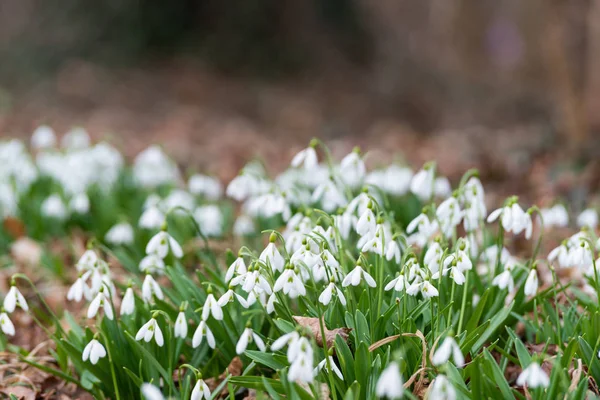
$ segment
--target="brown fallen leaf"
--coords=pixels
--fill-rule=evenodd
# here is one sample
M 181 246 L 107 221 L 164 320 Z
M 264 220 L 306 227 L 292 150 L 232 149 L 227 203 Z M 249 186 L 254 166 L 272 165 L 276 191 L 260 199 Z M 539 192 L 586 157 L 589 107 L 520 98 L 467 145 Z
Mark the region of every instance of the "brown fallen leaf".
M 31 388 L 24 386 L 12 386 L 0 390 L 0 392 L 8 396 L 13 395 L 17 398 L 21 400 L 36 400 L 36 391 Z
M 42 255 L 42 249 L 40 245 L 35 241 L 30 238 L 26 237 L 21 237 L 12 244 L 11 249 L 11 253 L 14 259 L 17 263 L 22 264 L 29 266 L 38 266 Z
M 312 333 L 314 337 L 316 342 L 319 346 L 323 347 L 323 342 L 320 323 L 318 318 L 311 317 L 307 317 L 293 316 L 294 320 L 300 325 L 304 327 L 309 329 Z M 323 319 L 323 324 L 327 347 L 332 349 L 336 336 L 339 336 L 345 341 L 347 341 L 349 333 L 352 329 L 347 327 L 336 328 L 332 330 L 328 330 Z
M 235 376 L 240 376 L 242 372 L 243 366 L 240 358 L 236 356 L 232 360 L 225 371 L 217 377 L 214 377 L 206 379 L 205 382 L 211 391 L 211 392 L 215 390 L 228 375 Z M 229 393 L 228 392 L 228 388 L 224 387 L 219 396 L 221 398 L 227 397 Z
M 13 217 L 6 217 L 3 222 L 4 229 L 14 238 L 18 238 L 25 235 L 26 231 L 25 225 L 20 219 Z

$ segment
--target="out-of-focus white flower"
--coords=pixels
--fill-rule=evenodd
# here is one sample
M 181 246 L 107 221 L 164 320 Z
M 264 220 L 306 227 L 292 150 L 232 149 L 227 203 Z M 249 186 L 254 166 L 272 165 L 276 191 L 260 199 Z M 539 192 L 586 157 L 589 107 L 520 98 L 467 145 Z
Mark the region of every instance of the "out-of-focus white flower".
M 179 258 L 183 257 L 183 251 L 181 247 L 177 241 L 165 231 L 160 231 L 151 238 L 146 247 L 146 254 L 155 254 L 163 259 L 166 257 L 170 250 L 175 258 Z
M 452 194 L 452 190 L 451 185 L 449 181 L 446 177 L 439 177 L 435 179 L 434 184 L 434 193 L 436 197 L 440 198 L 444 198 L 448 197 Z
M 342 282 L 342 286 L 346 287 L 350 285 L 354 286 L 358 286 L 361 282 L 364 279 L 369 287 L 376 287 L 377 285 L 375 281 L 372 276 L 368 273 L 358 264 L 350 273 L 348 273 Z
M 56 135 L 53 129 L 46 125 L 42 125 L 37 128 L 33 133 L 31 139 L 31 144 L 32 148 L 37 149 L 46 149 L 51 148 L 56 146 Z
M 61 139 L 61 145 L 64 149 L 73 150 L 77 150 L 86 148 L 90 146 L 91 141 L 89 135 L 85 129 L 80 127 L 76 127 L 67 132 Z
M 109 243 L 115 245 L 129 245 L 133 243 L 134 239 L 134 233 L 133 229 L 130 224 L 123 222 L 115 225 L 109 229 L 105 236 L 105 240 Z
M 188 183 L 188 190 L 193 194 L 202 196 L 209 200 L 213 201 L 217 200 L 221 197 L 223 189 L 221 184 L 219 180 L 213 177 L 208 176 L 199 174 L 195 174 L 189 178 Z
M 67 300 L 79 302 L 84 297 L 89 300 L 91 298 L 91 294 L 90 290 L 83 277 L 84 276 L 80 276 L 74 283 L 70 288 L 67 294 Z M 86 274 L 90 275 L 92 272 L 87 272 Z
M 318 163 L 317 156 L 315 149 L 311 146 L 302 150 L 294 156 L 291 162 L 291 166 L 295 168 L 302 166 L 303 168 L 308 170 L 312 169 L 316 167 Z
M 121 303 L 120 314 L 121 316 L 126 315 L 132 315 L 135 309 L 135 299 L 132 287 L 128 287 L 123 298 Z
M 366 172 L 366 168 L 364 162 L 359 153 L 358 149 L 356 149 L 345 156 L 342 160 L 340 164 L 340 175 L 343 182 L 350 187 L 355 188 L 359 186 L 362 182 L 365 176 Z
M 391 361 L 381 374 L 376 385 L 376 395 L 381 398 L 385 397 L 389 399 L 398 399 L 402 397 L 404 390 L 403 383 L 403 379 L 401 375 L 399 366 L 397 362 Z
M 90 202 L 89 198 L 86 193 L 79 193 L 71 198 L 69 205 L 69 209 L 73 212 L 77 214 L 83 215 L 88 213 L 90 208 Z
M 432 197 L 434 189 L 434 170 L 432 166 L 425 166 L 413 176 L 411 181 L 410 188 L 411 192 L 423 201 L 427 201 Z
M 192 342 L 193 348 L 198 347 L 202 342 L 205 336 L 208 344 L 213 350 L 216 345 L 214 336 L 212 332 L 207 325 L 205 320 L 202 320 L 198 326 L 193 336 Z
M 493 286 L 497 286 L 500 289 L 507 289 L 511 293 L 514 289 L 514 280 L 511 272 L 513 268 L 507 268 L 506 265 L 504 271 L 502 272 L 493 279 L 492 284 Z
M 336 286 L 334 282 L 330 282 L 323 292 L 320 295 L 318 299 L 323 305 L 327 306 L 330 302 L 334 294 L 337 296 L 343 306 L 346 306 L 346 299 L 342 291 Z
M 152 188 L 165 184 L 172 184 L 177 182 L 180 178 L 179 171 L 175 163 L 169 159 L 159 146 L 153 145 L 140 153 L 134 160 L 133 171 L 134 177 L 142 186 Z
M 524 231 L 527 239 L 531 239 L 532 229 L 532 223 L 530 214 L 521 208 L 516 201 L 510 201 L 507 205 L 492 212 L 486 221 L 489 223 L 493 222 L 501 216 L 501 223 L 505 231 L 510 232 L 517 235 Z
M 58 220 L 65 220 L 68 216 L 67 209 L 63 201 L 59 195 L 53 194 L 44 200 L 41 206 L 42 215 L 48 218 L 54 218 Z
M 456 391 L 453 386 L 450 382 L 445 375 L 440 374 L 435 378 L 430 387 L 427 393 L 427 398 L 431 400 L 456 400 L 457 396 Z
M 102 307 L 104 311 L 106 317 L 111 320 L 114 318 L 112 306 L 110 300 L 104 291 L 100 291 L 96 296 L 91 302 L 89 306 L 87 314 L 87 318 L 94 318 L 97 314 L 98 310 Z
M 537 272 L 535 268 L 533 268 L 529 273 L 526 282 L 525 281 L 524 294 L 527 296 L 534 296 L 537 292 L 539 283 L 538 280 Z
M 7 294 L 4 300 L 3 305 L 4 309 L 11 314 L 15 309 L 17 305 L 23 309 L 24 311 L 28 311 L 29 309 L 28 305 L 23 295 L 15 285 L 12 285 Z
M 285 261 L 278 250 L 274 242 L 275 238 L 275 235 L 271 235 L 270 242 L 260 255 L 259 260 L 266 265 L 270 266 L 273 271 L 280 271 L 278 272 L 284 271 Z
M 547 388 L 549 385 L 549 378 L 545 371 L 543 370 L 537 362 L 532 362 L 528 367 L 524 369 L 517 379 L 517 385 L 522 386 L 526 386 L 529 388 L 533 388 L 542 387 Z
M 439 366 L 448 362 L 452 358 L 456 366 L 460 368 L 460 367 L 464 366 L 464 357 L 460 348 L 453 337 L 446 337 L 442 343 L 438 348 L 434 354 L 432 360 L 433 365 Z
M 188 329 L 187 320 L 185 314 L 185 312 L 181 311 L 180 311 L 177 318 L 175 322 L 174 332 L 174 336 L 176 337 L 185 338 L 187 337 Z
M 138 224 L 140 228 L 149 229 L 158 229 L 164 224 L 165 220 L 165 216 L 159 208 L 155 206 L 150 206 L 144 210 L 139 220 Z
M 203 379 L 198 379 L 192 391 L 191 395 L 190 400 L 201 400 L 205 399 L 207 400 L 211 398 L 211 394 L 210 390 L 208 386 L 204 381 Z
M 85 347 L 82 355 L 82 359 L 84 362 L 89 359 L 94 366 L 100 359 L 105 357 L 107 353 L 103 345 L 96 339 L 92 339 Z
M 266 351 L 266 347 L 262 339 L 250 328 L 246 328 L 243 332 L 238 341 L 236 347 L 236 351 L 239 356 L 244 353 L 247 347 L 250 342 L 254 341 L 259 350 L 263 352 Z
M 591 208 L 588 208 L 579 215 L 577 219 L 577 224 L 580 228 L 586 226 L 590 228 L 595 229 L 598 225 L 598 214 L 596 210 Z
M 154 338 L 157 345 L 161 348 L 164 344 L 164 338 L 161 330 L 156 319 L 152 317 L 148 322 L 141 327 L 137 333 L 135 338 L 138 342 L 143 339 L 146 342 L 150 342 Z
M 319 373 L 318 372 L 325 368 L 329 371 L 331 365 L 331 371 L 337 375 L 340 380 L 345 380 L 341 371 L 335 363 L 333 357 L 331 356 L 326 356 L 328 357 L 324 359 L 319 363 L 318 363 L 313 372 L 315 376 Z
M 0 315 L 0 328 L 6 335 L 13 336 L 15 335 L 15 329 L 14 325 L 8 316 L 6 312 L 1 312 Z
M 343 193 L 333 180 L 330 179 L 317 186 L 312 195 L 311 200 L 313 203 L 320 202 L 323 210 L 328 212 L 332 212 L 338 208 L 346 205 L 347 201 Z
M 561 204 L 557 204 L 550 208 L 545 208 L 541 210 L 541 217 L 543 221 L 544 228 L 550 228 L 555 226 L 560 227 L 565 227 L 568 225 L 569 217 L 568 213 L 565 207 Z
M 165 399 L 160 390 L 155 386 L 151 384 L 147 383 L 143 383 L 141 386 L 141 391 L 143 395 L 146 400 L 165 400 Z
M 139 268 L 140 271 L 153 274 L 163 274 L 166 266 L 163 259 L 159 255 L 155 254 L 149 254 L 140 261 Z
M 194 212 L 194 217 L 199 226 L 201 231 L 205 236 L 212 237 L 222 236 L 223 231 L 223 217 L 220 208 L 215 205 L 199 206 Z
M 249 235 L 255 232 L 255 226 L 252 218 L 246 215 L 240 215 L 236 220 L 233 227 L 233 233 L 237 236 L 244 236 Z
M 158 284 L 150 274 L 146 274 L 146 276 L 142 285 L 142 298 L 146 303 L 150 303 L 153 299 L 155 297 L 162 300 L 164 296 L 159 284 Z

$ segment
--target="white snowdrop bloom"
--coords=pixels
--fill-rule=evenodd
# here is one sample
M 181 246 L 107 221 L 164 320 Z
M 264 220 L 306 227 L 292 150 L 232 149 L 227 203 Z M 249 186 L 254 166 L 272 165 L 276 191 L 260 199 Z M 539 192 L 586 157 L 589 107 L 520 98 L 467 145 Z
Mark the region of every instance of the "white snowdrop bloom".
M 4 218 L 10 216 L 15 216 L 17 212 L 17 198 L 15 194 L 11 185 L 0 183 L 0 217 Z
M 320 202 L 323 210 L 327 212 L 334 212 L 337 208 L 342 207 L 348 203 L 343 193 L 333 180 L 330 179 L 325 182 L 317 186 L 311 197 L 311 202 L 314 203 Z
M 346 208 L 346 212 L 350 214 L 354 214 L 361 215 L 365 213 L 371 202 L 371 198 L 367 192 L 363 191 L 353 199 L 348 204 Z
M 222 308 L 224 307 L 235 298 L 237 299 L 244 308 L 248 308 L 249 306 L 248 302 L 241 296 L 234 292 L 232 288 L 231 288 L 223 294 L 218 300 L 218 305 Z
M 156 206 L 151 206 L 146 208 L 140 217 L 138 224 L 139 227 L 145 229 L 159 229 L 164 224 L 165 220 L 165 216 L 161 210 Z
M 569 220 L 569 216 L 567 211 L 565 207 L 561 204 L 557 204 L 550 208 L 545 208 L 541 210 L 541 218 L 543 222 L 544 228 L 559 227 L 567 227 Z
M 236 345 L 236 352 L 239 356 L 244 353 L 249 343 L 254 342 L 258 348 L 262 352 L 266 351 L 266 347 L 262 339 L 250 328 L 245 328 Z
M 354 216 L 349 213 L 344 213 L 342 214 L 333 216 L 335 226 L 338 230 L 342 239 L 347 240 L 350 234 L 351 228 L 355 225 L 357 221 L 355 216 Z
M 407 294 L 414 296 L 419 292 L 424 296 L 422 297 L 428 298 L 437 297 L 439 294 L 438 290 L 431 284 L 429 280 L 425 280 L 420 282 L 415 281 L 406 290 Z
M 46 125 L 40 125 L 33 133 L 31 139 L 31 145 L 33 149 L 46 149 L 55 147 L 57 142 L 56 135 L 53 129 Z
M 314 147 L 310 146 L 302 150 L 296 154 L 293 158 L 291 162 L 291 166 L 295 168 L 302 166 L 304 169 L 309 170 L 314 169 L 318 163 L 317 154 Z
M 249 173 L 242 172 L 242 174 L 237 176 L 231 181 L 227 187 L 226 192 L 227 196 L 237 201 L 242 201 L 246 199 L 251 195 L 256 193 L 257 186 L 261 186 L 260 184 L 261 178 Z
M 272 314 L 275 310 L 275 303 L 279 303 L 279 301 L 278 301 L 275 293 L 271 293 L 271 294 L 268 299 L 265 308 L 268 314 Z
M 427 398 L 431 400 L 456 400 L 457 396 L 456 391 L 453 386 L 450 382 L 445 375 L 440 374 L 435 378 L 430 387 L 427 393 Z
M 552 262 L 557 261 L 560 267 L 565 268 L 570 266 L 570 258 L 569 249 L 566 244 L 566 242 L 562 243 L 551 251 L 548 256 L 548 261 Z
M 516 235 L 520 234 L 521 232 L 525 231 L 525 237 L 530 240 L 532 232 L 532 223 L 530 214 L 526 212 L 512 199 L 507 205 L 492 212 L 488 217 L 487 222 L 489 223 L 493 222 L 501 216 L 501 220 L 502 226 L 506 232 L 511 232 Z
M 362 236 L 366 235 L 370 233 L 375 233 L 377 226 L 377 219 L 371 209 L 367 208 L 357 221 L 356 224 L 356 232 Z
M 529 273 L 526 282 L 525 281 L 524 294 L 527 296 L 534 296 L 537 292 L 539 283 L 538 278 L 537 272 L 535 268 L 533 268 Z
M 6 312 L 1 312 L 0 315 L 0 328 L 6 335 L 13 336 L 15 335 L 15 329 L 14 325 L 8 316 Z
M 395 240 L 390 240 L 387 244 L 385 250 L 385 256 L 388 261 L 394 260 L 396 264 L 400 263 L 401 257 L 401 251 L 397 241 Z
M 543 370 L 537 362 L 532 362 L 528 367 L 524 369 L 517 379 L 517 385 L 522 386 L 526 386 L 529 388 L 535 388 L 540 387 L 547 388 L 549 385 L 549 378 L 545 371 Z
M 115 245 L 129 245 L 133 243 L 134 239 L 134 233 L 133 229 L 130 224 L 126 223 L 118 223 L 109 229 L 105 236 L 105 240 L 109 243 Z
M 105 349 L 103 345 L 96 339 L 92 339 L 85 347 L 82 356 L 82 361 L 86 361 L 89 359 L 94 366 L 100 360 L 98 359 L 104 358 L 107 354 Z
M 386 291 L 392 290 L 392 289 L 396 291 L 401 291 L 408 287 L 409 285 L 405 278 L 404 274 L 400 274 L 386 285 L 384 289 Z
M 327 306 L 330 302 L 334 294 L 337 296 L 343 306 L 346 306 L 346 299 L 342 291 L 336 286 L 334 282 L 330 282 L 325 289 L 320 295 L 318 299 L 323 305 Z
M 76 264 L 76 269 L 79 271 L 92 269 L 95 267 L 98 260 L 98 257 L 94 250 L 89 249 L 85 251 Z
M 313 369 L 313 351 L 312 347 L 307 339 L 302 337 L 289 345 L 287 356 L 288 356 L 288 360 L 291 364 L 288 373 L 288 379 L 291 381 L 295 381 L 303 383 L 310 383 L 314 380 Z
M 195 199 L 191 194 L 184 190 L 176 189 L 171 191 L 168 195 L 162 202 L 163 209 L 168 211 L 169 210 L 182 209 L 188 211 L 192 211 L 195 205 Z
M 460 207 L 458 200 L 454 197 L 450 197 L 444 201 L 440 204 L 436 210 L 436 214 L 437 218 L 440 222 L 440 226 L 441 230 L 447 238 L 451 237 L 453 233 L 456 226 L 459 225 L 461 220 L 463 216 L 463 212 Z
M 163 334 L 158 324 L 157 320 L 153 317 L 145 324 L 139 329 L 136 335 L 135 340 L 139 341 L 143 339 L 146 342 L 150 342 L 154 338 L 157 345 L 161 348 L 164 344 L 164 339 Z
M 492 286 L 497 286 L 500 290 L 507 289 L 511 293 L 514 289 L 514 280 L 510 268 L 505 268 L 505 270 L 495 277 L 492 282 Z
M 223 190 L 222 186 L 219 180 L 213 177 L 208 176 L 199 174 L 195 174 L 189 178 L 188 183 L 188 190 L 193 194 L 202 196 L 209 200 L 213 201 L 217 200 L 221 197 Z
M 42 215 L 48 218 L 53 218 L 61 221 L 66 219 L 68 216 L 68 212 L 66 207 L 63 201 L 59 195 L 53 194 L 45 199 L 41 205 L 41 209 Z
M 569 258 L 568 265 L 577 267 L 582 268 L 586 268 L 593 263 L 593 252 L 587 240 L 584 239 L 580 239 L 578 244 L 572 246 L 569 250 Z
M 311 252 L 311 247 L 314 247 L 318 252 L 318 246 L 313 240 L 308 240 L 306 244 L 298 249 L 290 258 L 290 263 L 296 266 L 300 269 L 304 269 L 306 268 L 311 269 L 318 263 L 322 262 L 320 256 L 312 251 Z
M 168 232 L 164 231 L 160 231 L 151 238 L 146 247 L 146 254 L 155 254 L 164 259 L 170 251 L 174 257 L 179 258 L 183 257 L 183 251 L 180 245 Z
M 433 273 L 438 272 L 441 262 L 441 258 L 444 253 L 438 241 L 434 241 L 428 248 L 425 253 L 423 261 L 425 266 Z
M 416 173 L 412 178 L 410 185 L 410 191 L 423 201 L 427 201 L 432 197 L 434 189 L 434 168 L 430 166 L 426 166 Z
M 333 358 L 332 356 L 328 356 L 328 357 L 319 362 L 313 371 L 314 376 L 315 376 L 324 368 L 325 368 L 329 371 L 330 370 L 329 366 L 331 366 L 331 369 L 335 375 L 337 375 L 338 378 L 343 381 L 344 380 L 343 375 L 341 371 L 335 363 Z
M 134 161 L 133 170 L 134 179 L 143 187 L 152 188 L 165 184 L 172 184 L 177 182 L 180 178 L 179 172 L 175 163 L 164 153 L 160 147 L 156 145 L 152 145 L 137 155 Z
M 397 166 L 398 165 L 391 165 L 386 169 L 385 174 L 385 180 L 383 186 L 384 190 L 393 195 L 397 196 L 401 196 L 406 194 L 410 189 L 411 182 L 413 177 L 413 172 L 410 168 Z
M 79 193 L 71 198 L 69 205 L 69 209 L 74 213 L 83 215 L 88 213 L 90 208 L 90 201 L 86 193 Z
M 106 295 L 105 291 L 100 291 L 91 302 L 89 306 L 87 314 L 87 318 L 94 318 L 97 314 L 101 306 L 104 311 L 106 317 L 111 320 L 114 318 L 112 306 L 110 300 Z
M 588 208 L 581 213 L 577 218 L 577 224 L 580 228 L 586 226 L 594 230 L 598 225 L 598 214 L 596 210 L 591 208 Z
M 402 397 L 404 390 L 403 383 L 403 379 L 401 375 L 399 366 L 397 362 L 391 361 L 381 374 L 376 385 L 376 395 L 381 398 L 398 399 Z
M 498 255 L 500 252 L 500 263 L 505 264 L 509 263 L 509 262 L 512 257 L 506 248 L 504 247 L 499 251 L 497 245 L 492 245 L 485 249 L 482 254 L 482 259 L 488 263 L 492 266 L 496 266 L 498 259 Z
M 12 285 L 5 297 L 3 304 L 4 309 L 11 314 L 14 311 L 17 305 L 23 309 L 24 311 L 28 311 L 29 309 L 28 305 L 23 295 L 15 285 Z
M 355 188 L 359 186 L 362 182 L 366 174 L 366 168 L 363 160 L 360 155 L 358 151 L 352 151 L 343 158 L 340 164 L 340 175 L 343 182 L 351 188 Z
M 160 390 L 155 386 L 151 384 L 147 383 L 143 383 L 141 386 L 141 391 L 143 395 L 146 400 L 165 400 L 165 399 Z
M 192 341 L 193 348 L 197 348 L 202 342 L 205 337 L 210 348 L 214 349 L 216 345 L 215 339 L 213 334 L 207 324 L 205 320 L 202 320 L 195 331 L 193 336 Z
M 246 273 L 247 272 L 247 268 L 243 258 L 244 257 L 238 256 L 235 261 L 231 264 L 227 270 L 225 277 L 225 282 L 230 282 L 234 275 L 241 275 Z
M 472 269 L 472 262 L 468 254 L 463 250 L 459 250 L 454 253 L 447 256 L 444 260 L 444 267 L 447 268 L 451 266 L 455 266 L 462 272 Z
M 252 218 L 246 215 L 239 215 L 236 220 L 233 227 L 233 231 L 234 235 L 239 236 L 246 236 L 254 233 L 256 229 Z
M 302 280 L 298 275 L 293 268 L 287 268 L 278 278 L 275 283 L 273 287 L 273 292 L 282 291 L 286 295 L 293 299 L 299 296 L 306 296 L 306 289 Z
M 205 205 L 197 208 L 194 212 L 194 217 L 199 226 L 201 231 L 205 236 L 212 237 L 217 237 L 222 235 L 223 231 L 223 216 L 220 208 L 215 205 Z
M 436 197 L 441 198 L 445 198 L 451 195 L 452 194 L 452 190 L 451 185 L 449 181 L 446 177 L 439 177 L 435 179 L 434 184 L 434 193 Z
M 133 290 L 130 286 L 126 290 L 125 295 L 124 295 L 121 303 L 120 314 L 121 316 L 126 315 L 132 315 L 135 309 L 135 299 Z
M 420 247 L 424 247 L 427 242 L 428 242 L 430 237 L 436 233 L 439 227 L 436 220 L 431 221 L 426 215 L 422 213 L 410 222 L 405 231 L 409 234 L 413 234 L 407 238 L 408 244 L 414 244 Z
M 272 235 L 270 243 L 267 246 L 261 253 L 259 259 L 262 262 L 266 265 L 270 266 L 273 272 L 276 271 L 282 272 L 285 265 L 285 261 L 279 252 L 274 242 L 275 237 Z
M 84 297 L 88 300 L 90 300 L 91 296 L 90 290 L 88 286 L 85 282 L 84 276 L 88 276 L 92 274 L 88 271 L 85 275 L 79 276 L 72 286 L 69 289 L 66 300 L 80 302 Z
M 384 255 L 384 251 L 385 241 L 383 236 L 378 229 L 377 233 L 375 235 L 371 236 L 366 235 L 360 238 L 364 240 L 359 241 L 358 246 L 362 245 L 361 250 L 363 253 L 370 252 L 382 256 Z M 364 244 L 361 243 L 364 241 Z
M 291 346 L 297 342 L 300 338 L 300 336 L 298 332 L 294 330 L 281 336 L 277 339 L 271 344 L 271 351 L 278 351 L 287 345 Z
M 140 261 L 139 268 L 140 271 L 153 274 L 163 274 L 166 267 L 163 259 L 156 254 L 149 254 Z
M 376 287 L 377 285 L 375 281 L 372 276 L 368 273 L 358 264 L 351 272 L 346 275 L 342 282 L 342 286 L 346 287 L 350 285 L 354 286 L 358 286 L 361 282 L 364 279 L 369 287 Z
M 155 297 L 161 300 L 165 297 L 164 296 L 160 286 L 149 273 L 147 273 L 143 282 L 142 287 L 142 298 L 144 302 L 148 303 L 152 302 L 153 298 Z
M 213 294 L 209 291 L 204 304 L 202 311 L 202 319 L 207 320 L 210 314 L 214 318 L 219 321 L 223 319 L 223 313 L 221 307 L 218 303 Z
M 448 268 L 444 268 L 442 271 L 442 275 L 446 277 L 449 273 L 451 279 L 458 285 L 460 285 L 464 284 L 466 279 L 465 276 L 461 270 L 456 265 L 452 264 L 453 265 Z M 439 271 L 432 275 L 432 279 L 435 280 L 439 279 Z
M 203 379 L 198 379 L 192 391 L 191 395 L 190 400 L 201 400 L 205 399 L 207 400 L 211 398 L 211 394 L 210 390 L 208 386 L 204 381 Z
M 185 314 L 185 312 L 181 311 L 180 311 L 174 325 L 174 336 L 177 337 L 181 338 L 185 338 L 187 337 L 188 329 L 187 320 Z
M 432 361 L 433 365 L 440 366 L 444 364 L 450 360 L 451 357 L 455 365 L 460 368 L 464 366 L 464 357 L 460 348 L 453 337 L 446 337 L 442 343 L 437 349 L 433 356 Z
M 84 149 L 90 146 L 91 139 L 90 139 L 89 135 L 85 129 L 80 127 L 77 127 L 70 130 L 62 137 L 61 142 L 61 147 L 65 149 L 72 150 L 77 150 Z

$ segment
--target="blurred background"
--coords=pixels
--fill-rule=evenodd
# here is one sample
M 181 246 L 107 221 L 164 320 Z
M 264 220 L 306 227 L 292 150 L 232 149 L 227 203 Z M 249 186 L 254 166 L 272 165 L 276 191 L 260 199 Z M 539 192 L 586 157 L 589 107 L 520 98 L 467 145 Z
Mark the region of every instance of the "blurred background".
M 537 198 L 563 195 L 583 199 L 589 190 L 598 190 L 600 139 L 600 1 L 588 0 L 377 0 L 177 0 L 125 0 L 83 1 L 0 0 L 0 134 L 4 137 L 26 137 L 42 122 L 62 133 L 74 126 L 84 126 L 95 139 L 107 137 L 131 156 L 155 141 L 162 144 L 181 164 L 231 178 L 246 161 L 255 156 L 263 157 L 276 169 L 288 163 L 291 155 L 316 135 L 331 144 L 339 155 L 357 145 L 372 151 L 368 158 L 372 164 L 391 160 L 399 153 L 416 166 L 429 159 L 437 159 L 442 172 L 454 179 L 471 166 L 481 169 L 483 177 L 509 187 L 512 192 L 527 191 Z

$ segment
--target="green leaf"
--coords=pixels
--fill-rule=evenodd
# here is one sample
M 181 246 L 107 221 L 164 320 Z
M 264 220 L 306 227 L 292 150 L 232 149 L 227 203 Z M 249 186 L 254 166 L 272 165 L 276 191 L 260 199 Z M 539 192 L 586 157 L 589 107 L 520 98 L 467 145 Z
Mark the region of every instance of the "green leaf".
M 481 336 L 473 346 L 471 351 L 476 354 L 480 348 L 487 342 L 490 337 L 500 326 L 506 319 L 510 314 L 514 305 L 513 301 L 510 306 L 506 307 L 490 319 L 490 324 L 487 329 L 483 332 Z
M 503 398 L 508 399 L 515 397 L 512 395 L 510 387 L 503 373 L 494 359 L 487 349 L 484 349 L 483 352 L 484 357 L 491 369 L 493 376 L 490 377 L 498 386 L 503 396 Z

